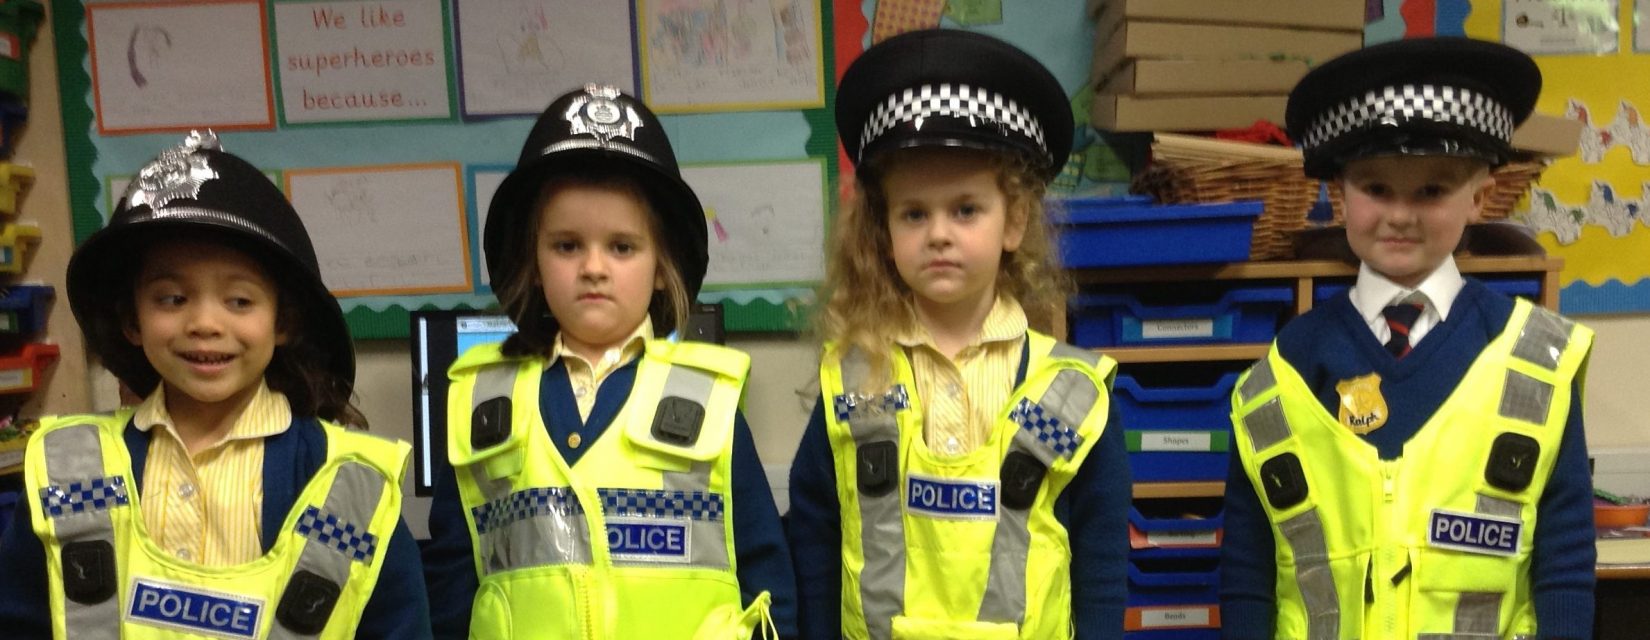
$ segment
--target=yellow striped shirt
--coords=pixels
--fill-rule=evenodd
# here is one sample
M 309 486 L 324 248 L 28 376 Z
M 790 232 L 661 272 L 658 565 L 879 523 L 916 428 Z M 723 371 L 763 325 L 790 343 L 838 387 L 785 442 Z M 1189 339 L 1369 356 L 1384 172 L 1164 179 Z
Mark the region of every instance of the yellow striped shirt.
M 262 384 L 229 432 L 220 440 L 190 456 L 166 407 L 163 384 L 138 407 L 134 419 L 135 427 L 146 432 L 160 428 L 150 439 L 141 495 L 142 516 L 151 540 L 179 558 L 209 566 L 224 566 L 249 562 L 263 555 L 260 534 L 263 485 L 264 438 L 284 432 L 290 427 L 291 409 L 284 395 Z
M 906 348 L 911 360 L 921 406 L 925 409 L 924 438 L 930 450 L 940 455 L 964 455 L 983 445 L 989 440 L 996 417 L 1011 396 L 1027 329 L 1027 320 L 1022 307 L 1012 298 L 998 297 L 983 324 L 978 336 L 951 360 L 938 350 L 929 331 L 918 323 L 895 341 Z
M 609 349 L 598 362 L 590 362 L 567 348 L 559 332 L 553 343 L 547 367 L 551 366 L 559 359 L 565 358 L 570 381 L 581 418 L 587 420 L 593 407 L 597 392 L 609 374 L 639 357 L 645 350 L 647 340 L 653 337 L 651 319 L 645 318 L 619 348 Z

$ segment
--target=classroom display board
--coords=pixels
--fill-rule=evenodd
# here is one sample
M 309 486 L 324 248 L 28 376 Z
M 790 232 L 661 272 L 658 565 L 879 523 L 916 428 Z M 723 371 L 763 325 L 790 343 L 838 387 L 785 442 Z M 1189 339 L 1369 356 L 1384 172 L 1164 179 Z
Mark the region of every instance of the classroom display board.
M 403 337 L 411 309 L 482 309 L 495 305 L 479 242 L 492 193 L 511 168 L 532 121 L 555 96 L 589 82 L 611 84 L 641 97 L 659 114 L 689 181 L 706 207 L 711 257 L 702 301 L 723 303 L 730 331 L 792 330 L 802 327 L 823 271 L 823 246 L 848 164 L 840 152 L 831 112 L 836 77 L 870 42 L 911 29 L 941 27 L 979 30 L 1020 45 L 1048 66 L 1069 92 L 1079 121 L 1072 155 L 1054 190 L 1060 194 L 1116 190 L 1120 164 L 1086 123 L 1090 89 L 1085 85 L 1094 36 L 1082 3 L 1065 0 L 657 0 L 215 0 L 154 2 L 52 0 L 76 242 L 102 226 L 135 170 L 192 129 L 215 129 L 225 148 L 262 168 L 286 191 L 314 237 L 325 281 L 340 299 L 356 338 Z
M 1503 42 L 1531 54 L 1543 71 L 1544 85 L 1537 111 L 1578 120 L 1584 125 L 1578 155 L 1557 160 L 1549 167 L 1513 216 L 1539 232 L 1538 239 L 1549 253 L 1563 258 L 1561 310 L 1569 314 L 1650 312 L 1650 125 L 1643 116 L 1650 100 L 1650 0 L 1387 0 L 1366 30 L 1366 42 L 1432 35 L 1461 35 Z

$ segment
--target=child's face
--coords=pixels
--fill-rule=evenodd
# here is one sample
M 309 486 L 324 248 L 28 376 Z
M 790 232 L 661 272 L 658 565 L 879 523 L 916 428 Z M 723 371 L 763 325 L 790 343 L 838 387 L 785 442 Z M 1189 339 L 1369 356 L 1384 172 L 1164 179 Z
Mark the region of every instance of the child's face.
M 1025 218 L 1010 213 L 1007 198 L 998 185 L 998 171 L 986 154 L 961 150 L 940 149 L 903 152 L 887 171 L 883 184 L 888 210 L 888 224 L 894 260 L 901 279 L 915 292 L 918 304 L 931 310 L 942 308 L 977 309 L 994 299 L 995 283 L 1003 253 L 1017 249 L 1024 235 Z
M 1466 225 L 1477 218 L 1494 181 L 1482 163 L 1461 158 L 1417 156 L 1384 156 L 1357 160 L 1348 164 L 1342 176 L 1345 198 L 1347 235 L 1351 249 L 1370 268 L 1403 286 L 1414 288 L 1452 254 L 1461 239 Z
M 649 209 L 628 191 L 604 187 L 568 186 L 557 189 L 545 202 L 541 211 L 536 248 L 538 269 L 543 295 L 561 330 L 564 342 L 581 355 L 594 357 L 624 341 L 647 316 L 654 291 L 664 285 L 658 273 L 658 250 L 649 222 Z
M 278 289 L 259 263 L 246 254 L 220 244 L 197 241 L 169 241 L 148 249 L 137 277 L 134 294 L 136 324 L 126 330 L 127 339 L 141 348 L 167 388 L 168 409 L 176 413 L 187 411 L 190 402 L 197 406 L 247 403 L 259 385 L 276 346 L 286 343 L 286 335 L 277 326 Z

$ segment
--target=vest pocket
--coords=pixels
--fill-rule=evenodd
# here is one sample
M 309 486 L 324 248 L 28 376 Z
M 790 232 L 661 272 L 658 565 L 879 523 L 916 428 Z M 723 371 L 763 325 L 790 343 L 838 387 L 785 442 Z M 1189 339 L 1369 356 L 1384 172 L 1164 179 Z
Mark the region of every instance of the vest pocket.
M 968 638 L 974 640 L 1016 640 L 1019 636 L 1018 624 L 1009 623 L 921 619 L 904 616 L 895 616 L 892 620 L 892 640 L 951 640 L 959 638 Z
M 1445 549 L 1422 548 L 1417 550 L 1412 609 L 1409 616 L 1416 626 L 1415 633 L 1496 633 L 1505 628 L 1517 589 L 1519 560 L 1515 557 L 1503 557 Z

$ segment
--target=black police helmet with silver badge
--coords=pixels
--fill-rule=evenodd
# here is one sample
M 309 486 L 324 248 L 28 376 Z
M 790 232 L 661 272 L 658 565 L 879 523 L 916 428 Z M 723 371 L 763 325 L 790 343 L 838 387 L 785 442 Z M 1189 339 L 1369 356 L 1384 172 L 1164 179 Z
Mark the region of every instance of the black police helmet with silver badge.
M 72 312 L 86 332 L 89 346 L 115 375 L 137 393 L 147 395 L 159 382 L 158 374 L 112 319 L 118 318 L 120 305 L 132 303 L 134 274 L 148 245 L 204 231 L 227 240 L 252 253 L 269 271 L 270 279 L 286 283 L 282 290 L 300 299 L 278 301 L 280 305 L 300 304 L 304 339 L 316 345 L 325 361 L 304 364 L 329 369 L 345 387 L 345 398 L 353 386 L 355 368 L 353 347 L 340 306 L 323 283 L 313 245 L 301 219 L 279 188 L 252 164 L 221 149 L 215 134 L 193 132 L 177 147 L 167 149 L 141 169 L 124 194 L 106 226 L 89 237 L 72 255 L 67 269 L 67 292 Z
M 1512 151 L 1510 142 L 1514 128 L 1531 114 L 1542 84 L 1540 69 L 1527 54 L 1502 44 L 1457 37 L 1438 37 L 1394 41 L 1373 46 L 1332 59 L 1308 73 L 1291 92 L 1286 111 L 1287 132 L 1304 150 L 1306 175 L 1321 179 L 1335 179 L 1349 161 L 1367 157 L 1398 155 L 1438 155 L 1479 159 L 1493 167 L 1507 163 Z
M 609 172 L 633 176 L 648 196 L 650 206 L 661 221 L 662 242 L 671 253 L 691 296 L 697 295 L 708 265 L 707 234 L 704 211 L 696 195 L 682 178 L 672 147 L 656 116 L 643 103 L 611 86 L 589 85 L 556 98 L 538 118 L 528 136 L 514 170 L 501 183 L 491 201 L 483 237 L 483 248 L 489 271 L 497 282 L 506 273 L 534 264 L 534 255 L 520 255 L 519 245 L 509 238 L 535 232 L 529 226 L 535 218 L 534 207 L 544 182 L 560 173 Z
M 839 86 L 834 117 L 847 155 L 859 166 L 873 161 L 880 155 L 893 149 L 932 146 L 1006 151 L 1026 156 L 1048 181 L 1059 174 L 1070 153 L 1074 126 L 1068 98 L 1054 76 L 1029 54 L 1005 42 L 985 35 L 956 29 L 928 29 L 900 34 L 868 48 L 845 72 Z

